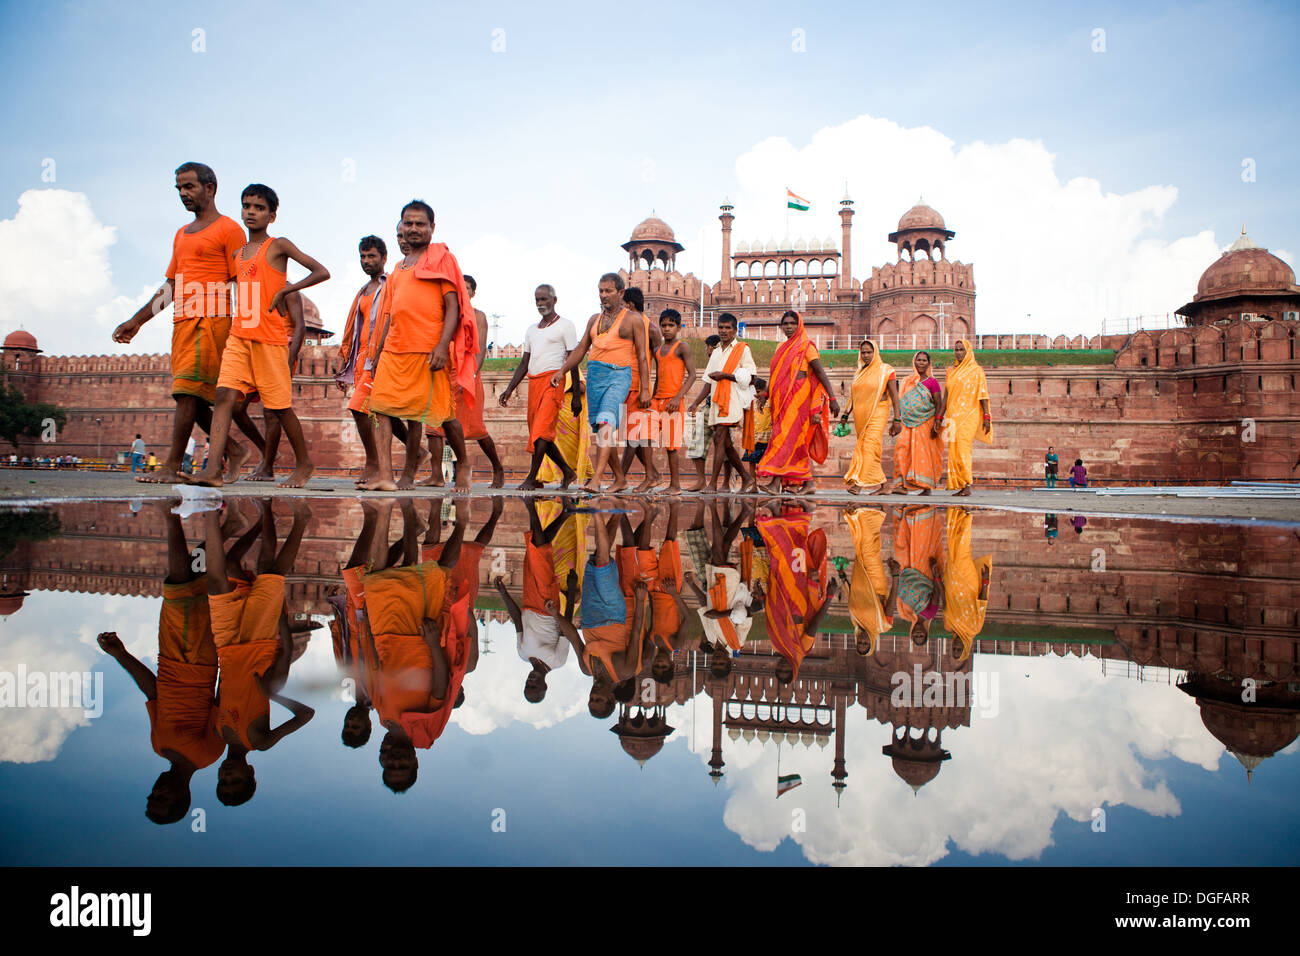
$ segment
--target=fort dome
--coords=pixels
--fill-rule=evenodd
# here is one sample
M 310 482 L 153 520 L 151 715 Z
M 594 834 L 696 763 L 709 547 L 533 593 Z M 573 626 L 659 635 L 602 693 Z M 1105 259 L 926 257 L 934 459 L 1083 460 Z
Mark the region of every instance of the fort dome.
M 635 241 L 652 241 L 675 242 L 675 235 L 672 229 L 662 220 L 652 215 L 637 225 L 632 232 L 631 239 Z
M 18 349 L 33 351 L 39 351 L 36 338 L 29 332 L 23 329 L 18 329 L 6 336 L 3 342 L 3 350 Z

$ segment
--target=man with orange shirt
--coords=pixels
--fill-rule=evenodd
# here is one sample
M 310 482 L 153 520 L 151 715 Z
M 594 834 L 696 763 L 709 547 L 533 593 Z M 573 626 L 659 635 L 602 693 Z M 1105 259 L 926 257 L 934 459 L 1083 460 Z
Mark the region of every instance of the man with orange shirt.
M 174 823 L 185 817 L 191 805 L 190 781 L 195 773 L 217 761 L 225 746 L 216 730 L 214 699 L 217 679 L 217 656 L 210 619 L 207 589 L 202 573 L 195 572 L 181 519 L 169 510 L 180 499 L 161 499 L 156 502 L 166 528 L 167 546 L 167 573 L 163 580 L 163 597 L 158 629 L 157 676 L 127 650 L 116 632 L 100 633 L 98 645 L 118 662 L 134 680 L 147 699 L 153 750 L 171 765 L 158 778 L 148 798 L 146 816 L 159 825 Z
M 379 748 L 384 784 L 395 792 L 403 792 L 414 784 L 418 770 L 417 749 L 429 749 L 445 730 L 453 709 L 463 700 L 462 683 L 477 649 L 468 638 L 469 594 L 460 594 L 453 572 L 460 558 L 464 527 L 458 519 L 448 540 L 442 546 L 438 559 L 399 567 L 387 566 L 408 549 L 387 549 L 386 536 L 376 541 L 375 570 L 362 578 L 376 669 L 373 680 L 372 702 L 387 733 Z M 408 542 L 414 541 L 418 526 L 412 504 L 407 498 L 403 503 L 403 539 Z
M 655 424 L 651 433 L 667 452 L 670 480 L 667 490 L 671 495 L 681 491 L 679 457 L 684 435 L 684 417 L 682 405 L 697 377 L 697 373 L 687 344 L 679 338 L 681 315 L 677 310 L 669 308 L 662 311 L 659 320 L 662 344 L 655 349 L 656 369 L 656 386 L 652 402 Z M 653 456 L 653 447 L 647 449 L 647 456 Z M 651 474 L 648 469 L 646 481 L 650 481 Z
M 365 461 L 358 483 L 372 481 L 377 475 L 377 457 L 374 429 L 369 413 L 369 397 L 373 380 L 372 343 L 377 342 L 374 331 L 381 294 L 385 282 L 386 246 L 382 239 L 370 234 L 359 242 L 360 265 L 368 280 L 357 293 L 350 308 L 339 354 L 342 366 L 335 379 L 340 389 L 345 392 L 350 384 L 354 389 L 348 405 L 364 449 Z
M 230 329 L 230 281 L 235 278 L 234 255 L 244 246 L 244 234 L 237 223 L 217 211 L 215 204 L 217 181 L 213 170 L 204 164 L 187 162 L 175 171 L 176 188 L 184 207 L 195 215 L 193 222 L 177 231 L 164 285 L 130 318 L 114 329 L 113 341 L 129 344 L 144 325 L 170 303 L 174 313 L 171 360 L 175 406 L 172 437 L 167 459 L 160 469 L 137 476 L 137 481 L 173 484 L 182 480 L 179 469 L 195 423 L 210 433 L 211 413 L 222 356 Z M 264 441 L 244 409 L 239 408 L 236 418 L 242 430 L 261 451 Z M 235 442 L 228 447 L 232 477 L 250 452 Z
M 330 278 L 325 266 L 303 253 L 286 237 L 269 237 L 267 230 L 276 217 L 278 198 L 273 190 L 263 184 L 250 184 L 242 193 L 243 219 L 249 231 L 249 241 L 235 257 L 238 284 L 237 313 L 221 364 L 211 431 L 211 453 L 208 467 L 192 480 L 199 485 L 221 487 L 220 460 L 226 448 L 233 412 L 243 397 L 256 390 L 265 409 L 279 420 L 295 454 L 295 470 L 280 487 L 302 488 L 314 470 L 300 423 L 292 408 L 292 374 L 306 330 L 300 315 L 290 339 L 282 318 L 287 312 L 285 297 Z M 308 269 L 311 274 L 296 283 L 288 283 L 286 271 L 289 258 Z
M 425 424 L 442 425 L 458 462 L 467 462 L 463 431 L 456 415 L 452 386 L 453 379 L 462 387 L 462 402 L 475 401 L 475 375 L 479 346 L 475 317 L 459 265 L 444 243 L 432 243 L 434 216 L 431 206 L 415 199 L 402 208 L 401 220 L 404 236 L 412 250 L 392 272 L 383 291 L 380 312 L 383 328 L 375 351 L 377 359 L 370 401 L 372 414 L 378 418 L 376 430 L 378 478 L 358 485 L 363 489 L 388 491 L 413 488 Z M 407 421 L 406 461 L 399 480 L 394 481 L 391 444 L 392 427 L 389 417 Z M 456 481 L 457 490 L 469 491 L 469 469 L 459 468 Z

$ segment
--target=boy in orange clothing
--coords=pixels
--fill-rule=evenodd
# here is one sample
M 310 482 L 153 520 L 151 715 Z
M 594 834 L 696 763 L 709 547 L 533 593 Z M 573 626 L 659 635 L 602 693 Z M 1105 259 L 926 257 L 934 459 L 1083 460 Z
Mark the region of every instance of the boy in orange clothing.
M 480 344 L 468 290 L 457 261 L 444 244 L 431 242 L 435 224 L 431 206 L 414 199 L 401 212 L 403 235 L 411 251 L 394 269 L 385 285 L 379 316 L 383 326 L 376 348 L 376 366 L 370 400 L 372 416 L 377 417 L 378 478 L 358 485 L 363 489 L 389 491 L 412 488 L 419 462 L 425 425 L 442 425 L 459 463 L 467 461 L 463 430 L 457 418 L 453 381 L 461 387 L 461 402 L 475 402 L 475 374 Z M 392 418 L 407 422 L 406 461 L 399 479 L 395 481 L 391 454 Z M 456 489 L 469 491 L 469 468 L 457 469 Z
M 285 297 L 330 278 L 325 266 L 301 252 L 288 238 L 268 236 L 267 230 L 276 217 L 278 198 L 271 188 L 252 183 L 242 193 L 243 219 L 249 231 L 249 241 L 236 256 L 237 290 L 236 315 L 222 360 L 213 415 L 209 466 L 192 481 L 199 485 L 221 487 L 220 460 L 225 450 L 234 409 L 246 396 L 256 390 L 266 411 L 278 419 L 295 453 L 295 470 L 280 487 L 302 488 L 314 470 L 300 423 L 292 408 L 292 374 L 305 333 L 305 322 L 297 315 L 291 345 L 282 317 L 288 313 Z M 286 270 L 289 258 L 311 271 L 308 277 L 288 284 Z
M 663 343 L 655 351 L 657 372 L 656 388 L 651 402 L 658 428 L 652 428 L 652 433 L 667 453 L 670 480 L 667 491 L 673 495 L 681 491 L 679 455 L 683 443 L 684 427 L 683 401 L 696 381 L 697 373 L 687 344 L 679 338 L 681 319 L 679 311 L 670 308 L 662 311 L 658 320 Z M 650 482 L 652 467 L 648 471 L 646 481 Z M 648 456 L 653 454 L 652 448 L 647 451 Z
M 257 788 L 253 768 L 247 761 L 248 751 L 267 750 L 311 720 L 315 710 L 278 693 L 287 679 L 292 651 L 292 629 L 285 613 L 285 576 L 292 569 L 311 511 L 304 499 L 293 500 L 293 524 L 282 548 L 276 552 L 274 517 L 268 500 L 261 504 L 261 540 L 256 575 L 251 585 L 228 578 L 226 557 L 221 550 L 221 535 L 216 512 L 207 512 L 207 591 L 220 674 L 217 702 L 217 728 L 229 749 L 218 771 L 217 797 L 224 805 L 235 806 L 249 801 Z M 294 717 L 277 727 L 270 727 L 270 701 L 275 701 L 290 710 Z

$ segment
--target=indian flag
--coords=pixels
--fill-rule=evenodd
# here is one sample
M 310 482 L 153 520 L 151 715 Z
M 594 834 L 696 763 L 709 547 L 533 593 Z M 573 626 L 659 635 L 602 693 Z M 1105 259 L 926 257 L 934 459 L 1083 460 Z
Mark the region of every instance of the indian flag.
M 792 774 L 777 777 L 777 798 L 787 792 L 802 784 L 802 780 L 800 774 Z
M 803 211 L 808 211 L 810 205 L 809 201 L 795 194 L 787 188 L 787 208 Z

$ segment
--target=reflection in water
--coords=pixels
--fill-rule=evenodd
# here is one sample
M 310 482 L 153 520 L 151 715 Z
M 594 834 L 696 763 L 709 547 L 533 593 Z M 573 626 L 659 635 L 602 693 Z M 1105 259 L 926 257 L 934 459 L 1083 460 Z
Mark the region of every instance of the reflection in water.
M 478 734 L 481 762 L 505 743 L 511 723 L 549 729 L 496 765 L 503 785 L 528 793 L 532 783 L 509 772 L 528 749 L 547 753 L 546 776 L 563 782 L 569 763 L 630 794 L 645 785 L 618 775 L 603 728 L 647 771 L 652 759 L 689 807 L 717 820 L 711 799 L 690 789 L 690 750 L 723 790 L 722 822 L 754 848 L 772 848 L 791 835 L 811 861 L 931 863 L 953 848 L 1034 860 L 1052 846 L 1057 816 L 1087 821 L 1092 807 L 1128 805 L 1172 818 L 1214 801 L 1186 779 L 1175 799 L 1165 779 L 1178 763 L 1214 768 L 1225 747 L 1253 779 L 1300 735 L 1297 539 L 1286 529 L 1070 521 L 1078 535 L 1055 538 L 1057 520 L 915 504 L 827 509 L 789 500 L 742 504 L 728 499 L 470 499 L 256 502 L 229 497 L 225 509 L 182 517 L 161 501 L 137 513 L 107 502 L 36 513 L 50 539 L 18 534 L 0 565 L 7 595 L 65 590 L 138 596 L 156 624 L 156 642 L 105 631 L 98 642 L 146 697 L 147 724 L 112 710 L 82 734 L 126 726 L 166 764 L 126 761 L 116 773 L 158 774 L 145 811 L 156 824 L 184 820 L 209 780 L 221 805 L 249 805 L 244 817 L 280 819 L 285 793 L 304 775 L 331 789 L 345 754 L 364 753 L 381 801 L 411 790 L 441 801 L 464 779 L 440 773 L 417 787 L 421 762 L 462 767 L 458 739 Z M 23 635 L 32 597 L 3 607 L 4 668 L 55 671 L 66 653 Z M 826 818 L 806 834 L 789 832 L 790 800 Z M 30 712 L 0 712 L 11 739 L 23 737 Z M 115 605 L 82 629 L 129 626 Z M 337 666 L 336 684 L 305 657 L 314 646 Z M 633 840 L 659 841 L 654 828 L 623 820 Z M 312 618 L 328 621 L 331 641 L 311 640 Z M 513 634 L 516 655 L 492 652 L 507 634 Z M 921 818 L 897 797 L 929 800 Z

